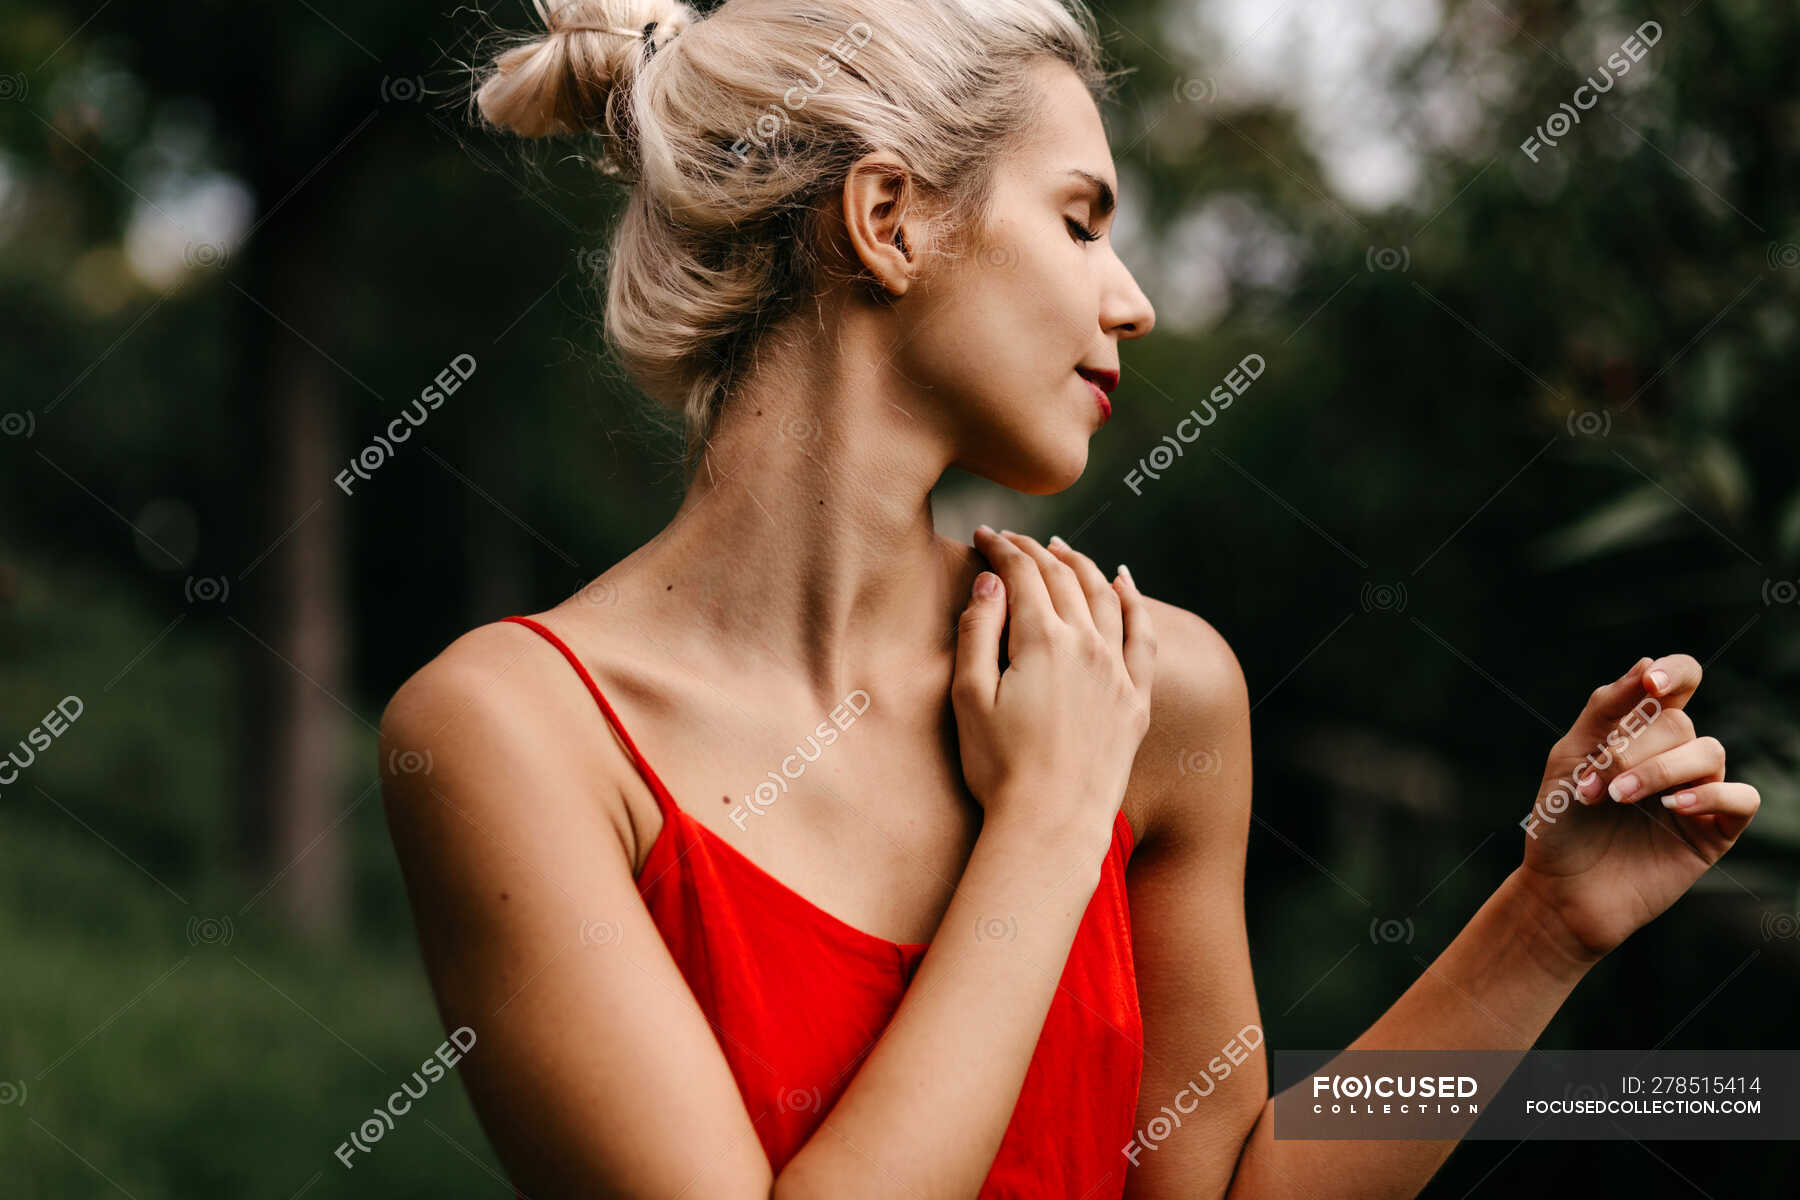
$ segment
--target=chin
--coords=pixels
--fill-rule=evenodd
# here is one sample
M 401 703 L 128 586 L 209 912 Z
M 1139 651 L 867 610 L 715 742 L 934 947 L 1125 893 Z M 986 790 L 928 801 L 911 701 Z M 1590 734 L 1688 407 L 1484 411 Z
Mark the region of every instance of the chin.
M 1088 461 L 1088 440 L 1084 437 L 1052 445 L 1036 445 L 1019 448 L 1006 462 L 1006 470 L 987 474 L 987 478 L 1012 490 L 1031 495 L 1045 495 L 1059 493 L 1074 485 L 1085 471 Z

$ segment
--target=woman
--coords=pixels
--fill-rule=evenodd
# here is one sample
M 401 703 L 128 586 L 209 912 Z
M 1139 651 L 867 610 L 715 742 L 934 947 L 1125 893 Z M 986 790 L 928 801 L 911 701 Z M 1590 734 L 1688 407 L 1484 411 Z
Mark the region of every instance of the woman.
M 567 601 L 465 633 L 400 689 L 382 719 L 386 805 L 441 1016 L 477 1037 L 460 1067 L 478 1115 L 517 1185 L 532 1197 L 1153 1197 L 1410 1194 L 1441 1164 L 1453 1142 L 1274 1142 L 1243 912 L 1251 772 L 1247 688 L 1231 649 L 1201 617 L 1146 597 L 1065 544 L 981 527 L 970 547 L 934 533 L 928 493 L 953 465 L 1029 494 L 1068 488 L 1109 412 L 1122 344 L 1150 333 L 1155 313 L 1107 239 L 1118 187 L 1096 102 L 1107 93 L 1091 16 L 1057 0 L 730 0 L 703 19 L 673 0 L 595 0 L 543 11 L 547 30 L 502 54 L 476 96 L 489 123 L 530 136 L 591 133 L 632 195 L 609 255 L 607 337 L 644 390 L 683 414 L 693 470 L 668 528 Z M 1528 1048 L 1587 967 L 1679 896 L 1735 840 L 1759 803 L 1680 711 L 1701 677 L 1694 658 L 1678 654 L 1641 662 L 1595 693 L 1550 758 L 1542 797 L 1573 775 L 1585 800 L 1629 770 L 1640 789 L 1606 806 L 1548 806 L 1520 865 L 1434 965 L 1355 1047 Z M 1181 1130 L 1152 1143 L 1139 1135 L 1207 1061 L 1236 1061 Z M 1662 713 L 1617 756 L 1582 758 L 1649 697 Z M 1677 815 L 1632 806 L 1679 788 L 1695 802 Z M 1198 752 L 1217 770 L 1182 771 Z

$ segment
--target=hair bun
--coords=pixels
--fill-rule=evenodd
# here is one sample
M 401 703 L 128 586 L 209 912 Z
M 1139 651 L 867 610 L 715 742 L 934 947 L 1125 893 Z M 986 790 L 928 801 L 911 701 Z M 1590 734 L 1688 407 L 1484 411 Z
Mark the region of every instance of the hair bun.
M 475 92 L 475 104 L 488 124 L 529 138 L 596 132 L 606 137 L 610 151 L 601 165 L 617 174 L 621 161 L 634 159 L 635 123 L 629 97 L 638 72 L 660 48 L 699 18 L 679 0 L 533 0 L 546 30 L 500 53 Z

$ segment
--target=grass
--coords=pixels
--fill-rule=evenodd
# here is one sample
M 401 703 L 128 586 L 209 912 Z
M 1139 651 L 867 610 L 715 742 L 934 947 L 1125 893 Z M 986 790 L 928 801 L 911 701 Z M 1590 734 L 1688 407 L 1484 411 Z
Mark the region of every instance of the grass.
M 241 903 L 208 909 L 192 895 L 186 905 L 72 825 L 62 833 L 16 818 L 0 822 L 0 1101 L 0 1150 L 8 1194 L 44 1197 L 123 1195 L 145 1200 L 203 1195 L 254 1197 L 510 1195 L 454 1072 L 437 1083 L 348 1169 L 335 1156 L 336 1149 L 445 1039 L 412 945 L 363 941 L 323 948 L 300 943 L 249 915 L 226 925 L 203 914 L 234 911 Z

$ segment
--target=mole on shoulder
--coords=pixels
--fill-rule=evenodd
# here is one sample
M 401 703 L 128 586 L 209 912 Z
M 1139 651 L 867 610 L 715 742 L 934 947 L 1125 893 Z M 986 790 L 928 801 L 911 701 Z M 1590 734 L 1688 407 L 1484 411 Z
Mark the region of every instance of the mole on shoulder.
M 505 891 L 500 892 L 500 899 L 505 900 L 509 899 L 509 894 Z

